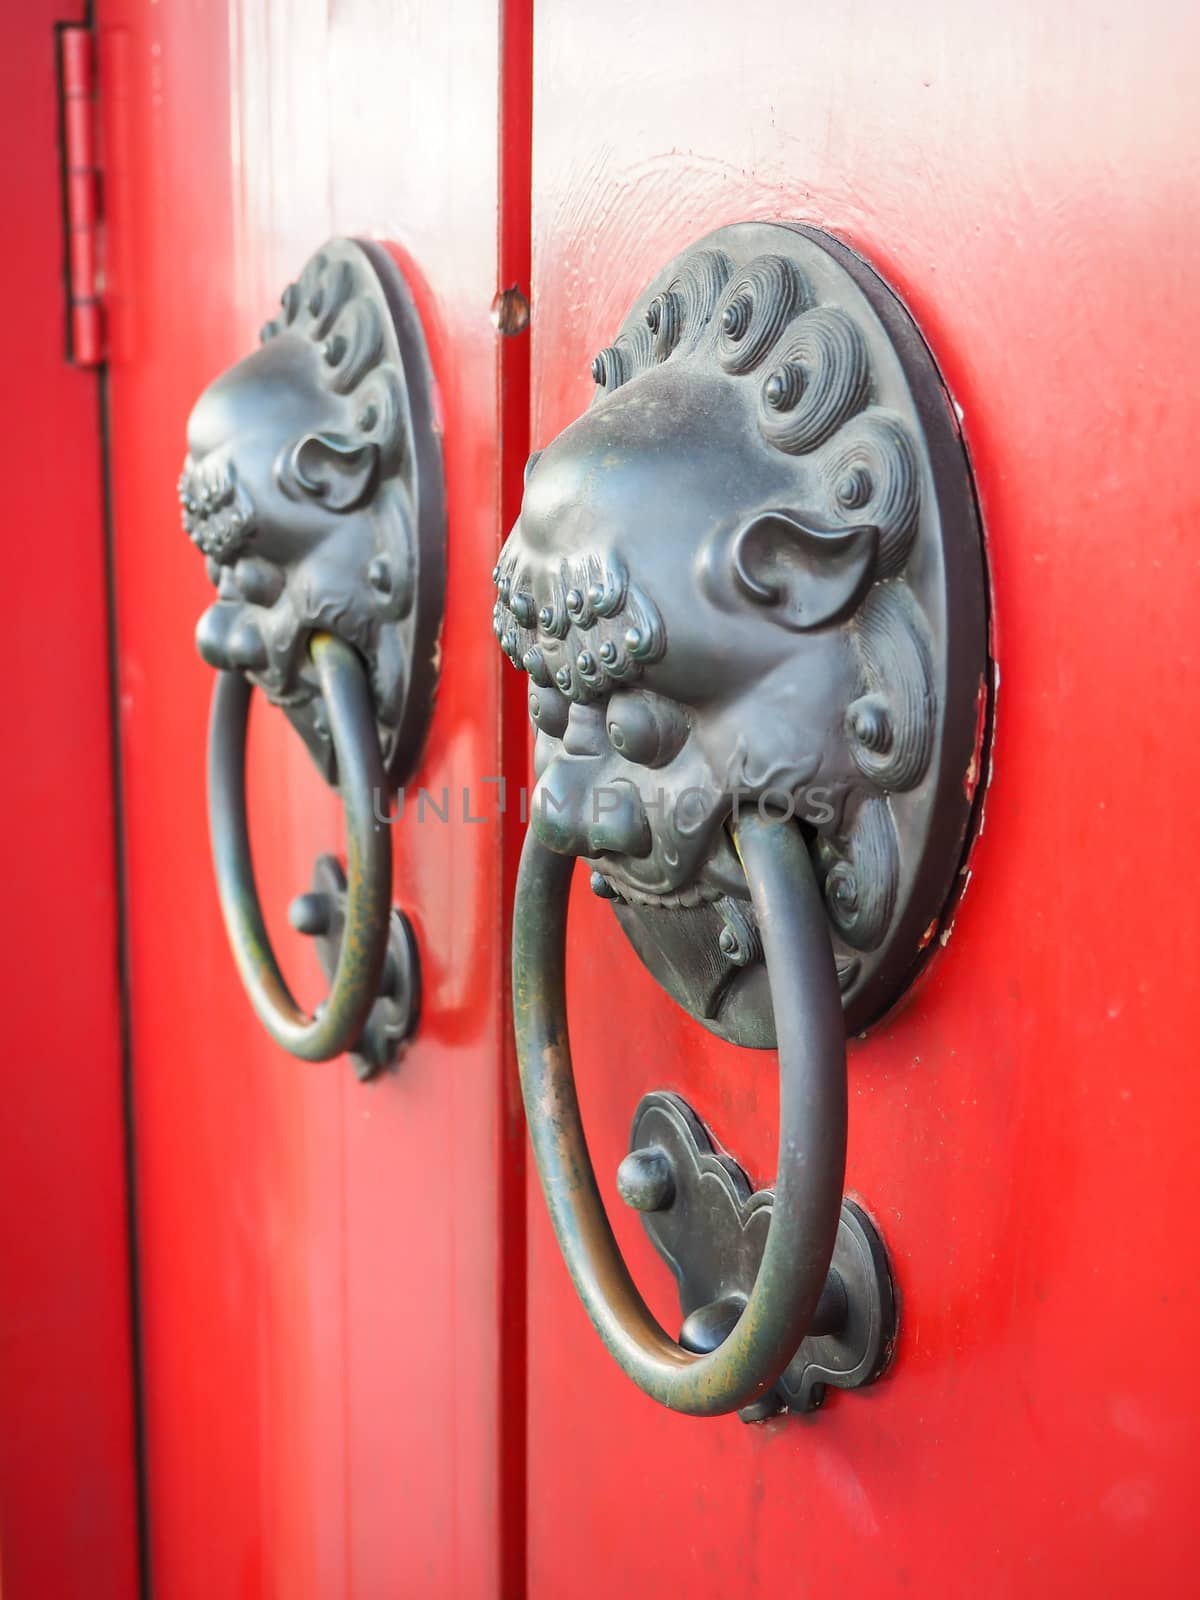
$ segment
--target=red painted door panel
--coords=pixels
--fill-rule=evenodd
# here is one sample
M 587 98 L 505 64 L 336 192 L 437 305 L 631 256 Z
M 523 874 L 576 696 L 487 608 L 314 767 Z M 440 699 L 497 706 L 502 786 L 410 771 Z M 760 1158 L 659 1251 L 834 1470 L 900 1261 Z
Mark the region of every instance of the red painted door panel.
M 8 323 L 5 381 L 0 387 L 0 453 L 4 462 L 7 678 L 0 820 L 4 835 L 5 918 L 0 944 L 6 1024 L 0 1066 L 0 1530 L 0 1588 L 6 1597 L 87 1595 L 123 1600 L 137 1589 L 135 1443 L 107 597 L 99 374 L 68 362 L 56 23 L 80 23 L 83 7 L 35 1 L 8 15 L 0 67 L 0 209 L 7 231 L 0 272 Z
M 520 1132 L 506 1100 L 500 817 L 483 776 L 500 771 L 499 664 L 486 629 L 492 560 L 506 515 L 503 447 L 522 459 L 527 415 L 518 364 L 489 318 L 496 287 L 525 270 L 501 226 L 500 19 L 494 4 L 415 4 L 161 6 L 149 0 L 103 0 L 99 8 L 110 194 L 111 439 L 130 957 L 131 1026 L 150 1580 L 162 1596 L 496 1593 L 519 1554 L 521 1471 L 501 1470 L 519 1440 L 522 1348 L 511 1339 L 510 1288 L 499 1272 L 511 1220 L 520 1221 Z M 395 897 L 417 927 L 425 982 L 421 1030 L 397 1070 L 364 1087 L 341 1062 L 304 1066 L 267 1041 L 237 983 L 212 887 L 204 803 L 205 730 L 212 675 L 195 653 L 192 630 L 211 593 L 200 562 L 179 529 L 174 493 L 191 402 L 217 371 L 251 347 L 280 290 L 324 238 L 340 233 L 377 237 L 394 245 L 423 315 L 437 379 L 449 502 L 448 594 L 436 719 L 414 786 L 454 796 L 450 822 L 395 827 Z M 281 959 L 310 1005 L 323 989 L 313 956 L 285 924 L 287 900 L 307 886 L 315 855 L 342 845 L 337 808 L 283 717 L 258 707 L 250 728 L 250 817 L 262 898 Z M 463 826 L 459 796 L 467 789 L 482 824 Z
M 1197 911 L 1187 881 L 1196 769 L 1190 672 L 1198 599 L 1188 458 L 1198 410 L 1188 362 L 1200 334 L 1193 272 L 1194 22 L 1182 8 L 971 8 L 930 0 L 902 15 L 877 0 L 820 12 L 748 0 L 740 8 L 541 3 L 535 14 L 533 171 L 528 173 L 528 18 L 524 5 L 239 0 L 222 8 L 100 0 L 112 494 L 146 1525 L 151 1586 L 161 1595 L 579 1595 L 1094 1594 L 1187 1590 L 1196 1551 L 1190 1513 L 1200 1414 L 1186 1379 L 1200 1321 L 1185 1239 L 1200 1187 L 1193 1158 Z M 875 262 L 924 329 L 962 413 L 988 539 L 1000 689 L 985 827 L 951 937 L 906 1005 L 851 1049 L 849 1187 L 875 1214 L 891 1249 L 903 1308 L 897 1360 L 883 1383 L 804 1420 L 694 1422 L 657 1410 L 611 1367 L 569 1289 L 511 1106 L 505 961 L 519 820 L 481 780 L 524 769 L 523 685 L 502 669 L 488 626 L 494 551 L 513 514 L 528 433 L 541 446 L 587 402 L 589 362 L 647 279 L 710 228 L 751 217 L 801 219 L 840 235 Z M 435 728 L 414 782 L 486 819 L 397 827 L 395 891 L 420 937 L 426 985 L 422 1031 L 396 1071 L 365 1087 L 341 1063 L 302 1067 L 266 1041 L 236 983 L 211 881 L 202 790 L 209 675 L 191 641 L 209 586 L 177 523 L 173 492 L 193 396 L 252 342 L 279 289 L 323 238 L 345 231 L 389 240 L 420 302 L 438 380 L 449 497 L 449 591 Z M 581 1097 L 600 1172 L 615 1171 L 638 1098 L 651 1087 L 679 1090 L 759 1181 L 775 1164 L 775 1056 L 723 1047 L 671 1006 L 582 883 L 571 929 L 571 1005 Z M 263 902 L 285 964 L 311 1002 L 322 980 L 282 911 L 341 833 L 336 806 L 282 717 L 258 711 L 251 734 L 251 815 Z M 90 1003 L 110 1035 L 85 1086 L 101 1171 L 120 1188 L 119 1059 L 111 968 Z M 126 1347 L 103 1295 L 93 1378 L 63 1344 L 55 1427 L 71 1422 L 75 1381 L 118 1394 Z M 535 255 L 532 394 L 521 339 L 500 339 L 488 314 L 497 289 L 523 277 L 530 202 Z M 675 1290 L 613 1189 L 613 1222 L 656 1312 L 672 1326 Z M 95 1278 L 125 1295 L 120 1227 L 109 1208 L 88 1238 Z M 133 1569 L 128 1454 L 109 1522 L 115 1594 Z M 105 906 L 113 866 L 94 816 L 71 871 Z M 105 723 L 101 609 L 71 635 L 94 675 L 91 731 Z M 63 520 L 97 518 L 96 484 L 56 476 Z M 0 1561 L 49 1558 L 5 1520 Z M 128 1444 L 128 1412 L 115 1405 L 104 1434 L 116 1461 Z M 84 403 L 60 373 L 56 415 Z M 20 1458 L 0 1446 L 0 1473 L 18 1483 Z M 21 1128 L 53 1125 L 43 1098 Z
M 796 218 L 835 233 L 865 254 L 900 293 L 928 338 L 962 414 L 986 527 L 1000 686 L 985 823 L 953 934 L 906 1005 L 851 1049 L 849 1186 L 879 1219 L 897 1273 L 903 1320 L 894 1368 L 874 1390 L 834 1397 L 814 1419 L 696 1422 L 661 1411 L 617 1374 L 575 1300 L 533 1182 L 530 1191 L 529 1583 L 533 1595 L 1080 1595 L 1187 1591 L 1197 1551 L 1192 1509 L 1200 1415 L 1189 1373 L 1200 1322 L 1187 1228 L 1200 1196 L 1195 1158 L 1198 906 L 1190 884 L 1198 591 L 1191 445 L 1199 414 L 1192 367 L 1200 335 L 1194 268 L 1195 19 L 1179 6 L 886 6 L 559 4 L 544 0 L 535 14 L 532 445 L 544 445 L 589 399 L 589 365 L 647 281 L 681 249 L 716 226 L 750 218 Z M 614 1174 L 639 1097 L 652 1087 L 680 1091 L 760 1183 L 775 1170 L 776 1058 L 718 1044 L 658 992 L 578 873 L 567 974 L 581 1099 L 599 1173 Z M 678 1309 L 669 1275 L 610 1186 L 612 1221 L 655 1311 L 673 1328 Z

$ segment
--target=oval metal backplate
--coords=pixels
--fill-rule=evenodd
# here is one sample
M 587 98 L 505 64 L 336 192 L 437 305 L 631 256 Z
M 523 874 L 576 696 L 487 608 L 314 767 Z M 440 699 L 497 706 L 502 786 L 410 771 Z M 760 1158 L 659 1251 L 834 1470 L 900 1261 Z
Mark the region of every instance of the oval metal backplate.
M 420 320 L 411 293 L 387 249 L 376 242 L 337 238 L 322 246 L 281 294 L 279 312 L 262 328 L 260 347 L 217 378 L 200 397 L 189 419 L 187 456 L 179 488 L 185 530 L 204 554 L 218 597 L 196 629 L 201 655 L 216 668 L 242 670 L 290 717 L 329 782 L 336 782 L 335 759 L 307 643 L 315 631 L 333 632 L 358 650 L 368 666 L 385 771 L 396 787 L 414 769 L 428 726 L 438 674 L 445 582 L 445 493 L 433 374 Z
M 506 654 L 529 674 L 539 780 L 530 822 L 551 847 L 583 855 L 639 956 L 668 991 L 715 1034 L 766 1048 L 776 1042 L 760 942 L 727 825 L 743 806 L 799 820 L 822 881 L 850 1031 L 862 1030 L 897 1002 L 937 940 L 960 880 L 981 771 L 990 686 L 984 556 L 972 480 L 955 410 L 921 334 L 900 301 L 864 260 L 836 239 L 800 224 L 748 223 L 722 228 L 676 258 L 646 289 L 593 365 L 593 405 L 531 462 L 521 515 L 496 568 L 495 632 Z

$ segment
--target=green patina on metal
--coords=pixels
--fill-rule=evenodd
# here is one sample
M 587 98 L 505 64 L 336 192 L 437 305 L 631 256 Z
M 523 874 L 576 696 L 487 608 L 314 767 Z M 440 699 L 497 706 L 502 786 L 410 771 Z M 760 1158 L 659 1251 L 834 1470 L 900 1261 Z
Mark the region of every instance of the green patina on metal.
M 768 970 L 787 977 L 771 986 L 780 1048 L 780 1154 L 771 1227 L 757 1279 L 744 1311 L 724 1343 L 701 1356 L 681 1348 L 656 1322 L 632 1281 L 608 1223 L 581 1124 L 567 1031 L 565 969 L 567 909 L 574 858 L 546 849 L 531 831 L 526 838 L 517 885 L 512 946 L 514 1020 L 522 1086 L 536 1164 L 561 1251 L 588 1315 L 621 1369 L 651 1397 L 676 1411 L 699 1416 L 719 1415 L 750 1405 L 771 1387 L 795 1353 L 813 1318 L 826 1280 L 838 1229 L 845 1158 L 847 1107 L 844 1022 L 840 994 L 822 901 L 802 834 L 796 826 L 747 815 L 733 829 L 760 927 Z
M 355 650 L 330 634 L 316 634 L 309 645 L 328 717 L 347 832 L 347 892 L 344 933 L 329 996 L 317 1015 L 309 1017 L 295 1001 L 271 949 L 255 885 L 245 803 L 246 736 L 253 686 L 240 672 L 220 672 L 215 687 L 209 734 L 209 824 L 219 896 L 235 962 L 257 1014 L 275 1041 L 298 1058 L 316 1062 L 336 1056 L 356 1045 L 378 993 L 387 951 L 392 867 L 390 830 L 376 815 L 376 798 L 385 796 L 387 787 L 366 671 Z

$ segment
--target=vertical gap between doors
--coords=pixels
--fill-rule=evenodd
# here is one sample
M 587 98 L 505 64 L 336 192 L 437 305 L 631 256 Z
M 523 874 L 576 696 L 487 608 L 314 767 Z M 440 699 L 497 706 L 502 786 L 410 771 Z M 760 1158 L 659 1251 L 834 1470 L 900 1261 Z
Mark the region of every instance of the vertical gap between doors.
M 522 1600 L 526 1593 L 527 1365 L 526 1138 L 513 1039 L 509 960 L 511 917 L 523 828 L 522 808 L 511 794 L 501 819 L 501 974 L 504 1025 L 500 1093 L 499 1207 L 501 1249 L 499 1307 L 501 1390 L 499 1430 L 499 1566 L 503 1600 Z M 533 0 L 500 0 L 498 291 L 516 286 L 530 301 L 533 50 Z M 519 513 L 525 463 L 530 449 L 530 325 L 514 335 L 498 334 L 499 512 L 497 550 Z M 507 670 L 497 657 L 500 693 L 500 768 L 511 790 L 521 790 L 528 769 L 528 724 L 523 676 Z
M 104 553 L 110 752 L 115 886 L 116 952 L 120 1039 L 119 1043 L 124 1155 L 135 1492 L 139 1600 L 150 1600 L 152 1589 L 149 1541 L 149 1481 L 146 1444 L 142 1291 L 140 1269 L 129 959 L 129 916 L 125 835 L 126 809 L 120 715 L 120 667 L 112 467 L 112 420 L 108 365 L 106 361 L 97 368 L 102 533 Z M 81 23 L 93 31 L 97 98 L 103 91 L 103 61 L 99 45 L 95 3 L 89 0 Z
M 105 549 L 105 597 L 107 624 L 114 846 L 117 971 L 119 1006 L 130 1312 L 131 1374 L 134 1437 L 137 1532 L 140 1600 L 150 1600 L 151 1591 L 145 1413 L 144 1366 L 137 1187 L 128 942 L 127 860 L 125 846 L 125 803 L 121 744 L 118 633 L 111 472 L 111 417 L 107 366 L 98 370 L 103 533 Z

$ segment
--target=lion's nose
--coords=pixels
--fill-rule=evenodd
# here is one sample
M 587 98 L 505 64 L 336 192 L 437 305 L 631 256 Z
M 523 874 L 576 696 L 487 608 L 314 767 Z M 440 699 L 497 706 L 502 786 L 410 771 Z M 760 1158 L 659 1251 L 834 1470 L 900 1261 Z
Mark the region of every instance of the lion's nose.
M 636 788 L 627 779 L 607 777 L 607 762 L 564 754 L 554 759 L 544 772 L 532 796 L 531 827 L 544 845 L 557 852 L 592 857 L 608 854 L 642 858 L 651 854 L 652 840 L 646 812 Z
M 198 653 L 207 664 L 221 670 L 235 669 L 262 670 L 267 664 L 266 647 L 259 629 L 248 615 L 244 607 L 219 600 L 202 614 L 196 628 L 195 636 Z

